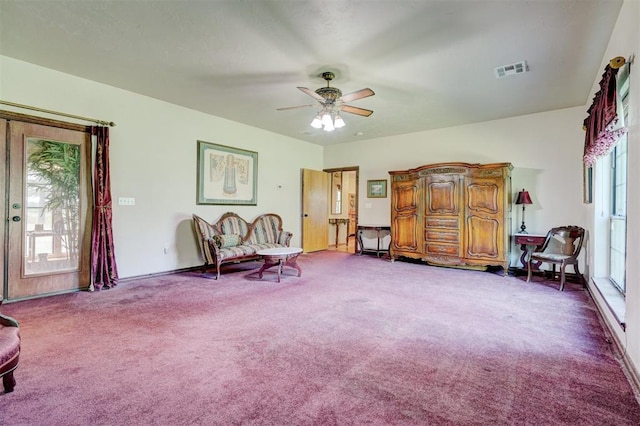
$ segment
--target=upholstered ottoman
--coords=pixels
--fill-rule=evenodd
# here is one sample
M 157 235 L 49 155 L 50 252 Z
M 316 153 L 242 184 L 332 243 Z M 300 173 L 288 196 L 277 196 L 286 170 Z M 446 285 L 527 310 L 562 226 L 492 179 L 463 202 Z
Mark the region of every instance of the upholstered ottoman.
M 4 389 L 6 393 L 13 391 L 16 383 L 12 372 L 17 368 L 19 359 L 20 347 L 20 336 L 18 322 L 13 318 L 0 314 L 0 376 L 2 377 Z

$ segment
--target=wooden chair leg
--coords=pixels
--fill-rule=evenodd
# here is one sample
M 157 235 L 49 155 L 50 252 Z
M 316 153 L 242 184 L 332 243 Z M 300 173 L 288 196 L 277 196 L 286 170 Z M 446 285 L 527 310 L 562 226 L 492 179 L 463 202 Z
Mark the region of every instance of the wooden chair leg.
M 13 391 L 15 386 L 16 382 L 14 378 L 13 371 L 9 372 L 3 376 L 3 385 L 5 392 L 5 393 L 9 393 Z
M 560 268 L 561 272 L 561 278 L 559 291 L 563 291 L 565 282 L 565 271 L 566 265 L 562 264 Z M 555 265 L 554 268 L 555 270 Z
M 532 275 L 532 269 L 531 260 L 530 257 L 527 263 L 527 282 L 530 282 Z
M 586 281 L 579 271 L 579 268 L 578 263 L 573 263 L 574 271 L 580 281 L 583 285 L 583 287 L 587 287 L 587 285 Z

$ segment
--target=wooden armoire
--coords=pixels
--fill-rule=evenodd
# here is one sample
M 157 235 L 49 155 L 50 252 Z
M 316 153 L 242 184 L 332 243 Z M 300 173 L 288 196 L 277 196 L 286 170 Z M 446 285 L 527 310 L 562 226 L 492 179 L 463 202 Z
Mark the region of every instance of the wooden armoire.
M 513 167 L 510 163 L 476 164 L 456 162 L 427 165 L 404 171 L 390 171 L 391 183 L 391 237 L 390 254 L 392 260 L 403 257 L 421 260 L 430 264 L 484 269 L 488 266 L 501 266 L 506 274 L 508 269 L 511 244 L 509 240 L 511 209 L 511 171 Z

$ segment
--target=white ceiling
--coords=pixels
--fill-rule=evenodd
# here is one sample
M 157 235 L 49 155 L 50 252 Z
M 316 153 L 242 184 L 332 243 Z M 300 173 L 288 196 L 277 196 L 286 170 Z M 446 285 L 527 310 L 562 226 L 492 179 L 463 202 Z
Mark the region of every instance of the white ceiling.
M 587 104 L 594 80 L 601 72 L 601 61 L 623 0 L 367 0 L 336 0 L 98 1 L 64 1 L 0 0 L 0 54 L 96 81 L 267 130 L 322 145 L 415 132 Z M 309 127 L 317 108 L 277 111 L 278 107 L 313 104 L 314 100 L 295 88 L 300 85 L 314 90 L 325 85 L 319 74 L 325 70 L 337 73 L 333 85 L 346 94 L 369 86 L 377 95 L 355 101 L 351 105 L 376 111 L 368 118 L 343 113 L 347 126 L 330 133 Z M 494 67 L 527 60 L 530 72 L 496 80 Z

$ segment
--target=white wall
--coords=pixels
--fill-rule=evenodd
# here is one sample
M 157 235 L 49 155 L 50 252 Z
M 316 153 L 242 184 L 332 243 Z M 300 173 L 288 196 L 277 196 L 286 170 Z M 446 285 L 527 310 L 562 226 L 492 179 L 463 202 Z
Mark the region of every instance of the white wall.
M 191 215 L 195 213 L 211 221 L 228 211 L 235 211 L 248 221 L 261 213 L 274 212 L 282 216 L 285 228 L 294 233 L 292 244 L 299 245 L 301 228 L 300 217 L 301 168 L 322 169 L 322 147 L 184 108 L 144 96 L 5 57 L 0 56 L 0 99 L 78 115 L 113 121 L 118 125 L 111 129 L 111 179 L 113 200 L 123 197 L 136 197 L 136 206 L 113 206 L 113 224 L 116 255 L 121 278 L 174 270 L 202 264 L 192 231 Z M 196 205 L 197 139 L 258 152 L 258 206 L 224 206 Z
M 325 167 L 330 168 L 350 164 L 360 165 L 359 223 L 389 224 L 390 220 L 390 196 L 384 199 L 366 198 L 366 181 L 372 179 L 389 179 L 388 171 L 414 168 L 422 165 L 443 162 L 491 163 L 498 162 L 509 162 L 513 164 L 512 179 L 512 196 L 513 202 L 518 191 L 524 188 L 530 192 L 534 205 L 527 206 L 525 219 L 528 233 L 545 234 L 551 227 L 570 224 L 583 226 L 587 224 L 582 192 L 583 179 L 581 158 L 583 149 L 584 135 L 581 127 L 585 114 L 585 107 L 579 107 L 469 125 L 330 146 L 325 149 Z M 513 206 L 512 217 L 512 231 L 519 230 L 522 211 L 520 206 Z M 520 250 L 513 250 L 511 263 L 515 265 Z

